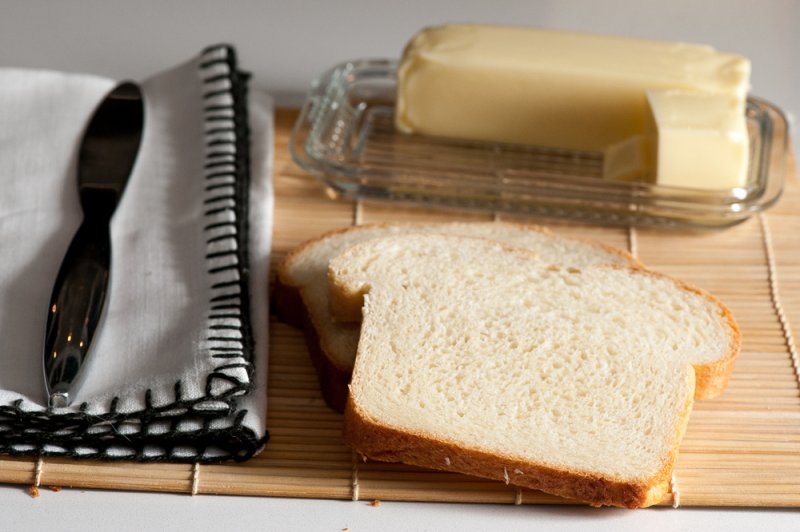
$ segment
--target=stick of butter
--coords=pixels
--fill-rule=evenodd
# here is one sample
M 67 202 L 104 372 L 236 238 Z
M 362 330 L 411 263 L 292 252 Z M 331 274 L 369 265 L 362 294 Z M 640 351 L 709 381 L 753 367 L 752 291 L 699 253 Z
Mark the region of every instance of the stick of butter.
M 398 71 L 395 125 L 401 131 L 457 138 L 528 144 L 580 150 L 600 151 L 645 132 L 648 115 L 647 91 L 676 89 L 729 95 L 743 111 L 749 84 L 750 65 L 747 59 L 736 55 L 721 53 L 707 46 L 521 28 L 477 25 L 449 25 L 424 29 L 412 39 L 405 50 Z

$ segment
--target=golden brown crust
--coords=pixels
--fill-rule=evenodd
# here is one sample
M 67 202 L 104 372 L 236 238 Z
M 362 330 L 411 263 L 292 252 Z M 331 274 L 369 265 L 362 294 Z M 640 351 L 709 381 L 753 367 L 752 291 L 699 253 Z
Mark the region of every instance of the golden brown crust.
M 344 442 L 367 458 L 388 462 L 399 462 L 434 469 L 461 473 L 499 481 L 597 505 L 605 505 L 632 508 L 646 507 L 661 502 L 669 491 L 672 472 L 678 453 L 678 447 L 687 426 L 693 400 L 689 394 L 680 414 L 673 445 L 660 470 L 651 478 L 644 481 L 628 481 L 610 478 L 575 470 L 553 468 L 540 463 L 525 461 L 468 448 L 424 434 L 405 431 L 383 425 L 367 416 L 350 395 L 347 401 L 344 422 Z
M 696 375 L 695 399 L 702 400 L 715 398 L 721 395 L 726 389 L 734 367 L 734 363 L 736 355 L 732 355 L 725 359 L 706 364 L 697 364 L 693 365 Z

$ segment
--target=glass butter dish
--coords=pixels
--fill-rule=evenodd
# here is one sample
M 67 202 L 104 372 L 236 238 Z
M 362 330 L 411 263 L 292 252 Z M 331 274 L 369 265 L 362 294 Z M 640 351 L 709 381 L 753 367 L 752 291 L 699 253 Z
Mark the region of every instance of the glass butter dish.
M 787 122 L 781 110 L 766 101 L 749 97 L 746 111 L 750 141 L 749 175 L 745 186 L 721 191 L 711 191 L 602 179 L 603 153 L 448 139 L 401 133 L 393 128 L 397 62 L 393 60 L 360 60 L 339 64 L 315 80 L 293 130 L 289 148 L 297 165 L 318 177 L 336 195 L 347 198 L 364 198 L 421 203 L 432 206 L 512 212 L 537 216 L 568 218 L 593 223 L 674 227 L 719 228 L 733 225 L 776 203 L 782 192 L 787 154 Z

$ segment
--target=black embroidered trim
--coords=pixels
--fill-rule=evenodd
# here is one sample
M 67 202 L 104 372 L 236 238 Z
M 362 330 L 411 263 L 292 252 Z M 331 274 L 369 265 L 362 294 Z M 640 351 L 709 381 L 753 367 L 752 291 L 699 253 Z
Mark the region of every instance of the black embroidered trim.
M 260 438 L 249 428 L 242 424 L 243 414 L 234 418 L 232 427 L 220 430 L 209 428 L 207 424 L 200 429 L 191 431 L 180 431 L 173 427 L 170 431 L 155 435 L 143 434 L 125 435 L 111 431 L 85 438 L 72 437 L 62 440 L 43 434 L 25 434 L 22 438 L 6 439 L 0 443 L 0 453 L 15 456 L 26 456 L 63 457 L 111 460 L 129 460 L 153 462 L 204 463 L 216 463 L 228 460 L 244 461 L 250 458 L 269 441 L 269 433 Z
M 215 46 L 206 49 L 200 63 L 200 73 L 204 85 L 203 90 L 205 121 L 206 165 L 205 177 L 206 183 L 204 205 L 211 207 L 205 211 L 206 222 L 204 229 L 207 244 L 206 257 L 211 283 L 210 310 L 208 316 L 209 341 L 212 358 L 226 363 L 217 365 L 215 373 L 210 378 L 210 382 L 232 377 L 222 373 L 228 369 L 243 369 L 247 372 L 248 382 L 252 382 L 253 335 L 250 315 L 248 243 L 249 239 L 248 215 L 250 166 L 249 150 L 250 134 L 246 102 L 249 75 L 238 70 L 235 52 L 231 46 Z M 229 353 L 241 353 L 242 361 L 238 364 L 230 361 L 237 356 L 216 357 L 219 347 L 227 348 Z M 227 317 L 220 319 L 215 305 L 222 302 L 231 303 Z M 222 330 L 239 333 L 235 335 L 218 335 Z M 220 116 L 228 116 L 229 120 L 219 120 Z
M 110 400 L 108 412 L 98 415 L 89 415 L 87 403 L 81 404 L 78 411 L 55 415 L 49 410 L 23 410 L 21 400 L 0 407 L 0 453 L 15 455 L 61 456 L 149 461 L 214 462 L 230 459 L 244 460 L 250 457 L 268 441 L 269 433 L 259 438 L 251 428 L 242 425 L 248 410 L 237 408 L 237 398 L 253 390 L 253 359 L 254 345 L 250 312 L 248 241 L 249 237 L 250 136 L 247 105 L 247 86 L 249 75 L 238 70 L 235 50 L 226 44 L 205 48 L 199 62 L 199 72 L 203 85 L 206 158 L 204 166 L 206 183 L 204 203 L 207 207 L 203 229 L 207 244 L 206 260 L 211 292 L 207 322 L 206 353 L 216 364 L 207 379 L 205 397 L 190 400 L 183 397 L 181 381 L 175 382 L 175 401 L 165 405 L 153 406 L 150 389 L 145 391 L 145 410 L 126 413 L 118 413 L 119 397 Z M 240 378 L 243 370 L 248 378 Z

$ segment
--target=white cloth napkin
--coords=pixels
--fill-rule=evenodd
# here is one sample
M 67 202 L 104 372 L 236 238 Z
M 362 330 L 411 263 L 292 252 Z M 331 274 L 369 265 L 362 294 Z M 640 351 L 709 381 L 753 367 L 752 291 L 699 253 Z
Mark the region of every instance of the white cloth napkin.
M 42 364 L 47 308 L 55 277 L 70 241 L 81 220 L 76 178 L 78 145 L 94 108 L 116 82 L 92 76 L 0 68 L 0 340 L 0 453 L 194 461 L 250 457 L 266 442 L 267 286 L 272 215 L 271 164 L 273 136 L 271 102 L 266 95 L 247 92 L 247 76 L 238 71 L 234 49 L 223 45 L 207 48 L 197 58 L 141 82 L 145 100 L 145 129 L 136 163 L 111 225 L 112 264 L 105 310 L 89 352 L 79 388 L 69 408 L 47 409 Z

